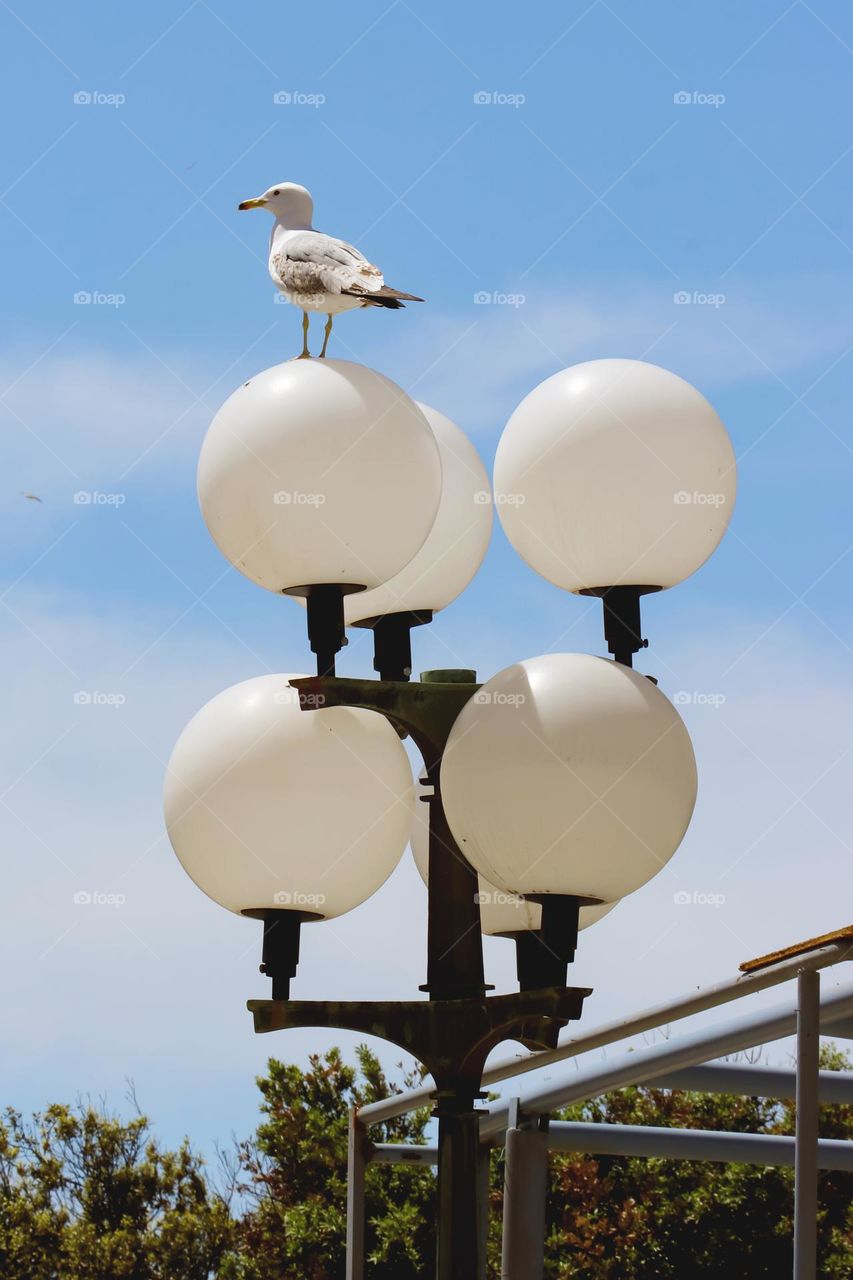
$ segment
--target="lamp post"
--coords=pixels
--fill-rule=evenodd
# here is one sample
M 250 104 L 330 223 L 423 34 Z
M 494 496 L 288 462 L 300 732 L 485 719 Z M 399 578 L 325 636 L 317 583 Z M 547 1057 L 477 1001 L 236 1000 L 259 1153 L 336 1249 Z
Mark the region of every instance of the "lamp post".
M 371 370 L 342 361 L 280 365 L 252 379 L 226 402 L 210 428 L 199 463 L 199 497 L 210 532 L 231 563 L 260 586 L 304 600 L 316 676 L 268 676 L 246 681 L 212 699 L 187 726 L 172 755 L 166 785 L 166 825 L 179 859 L 202 890 L 233 911 L 264 919 L 263 970 L 273 979 L 272 999 L 248 1001 L 257 1032 L 314 1025 L 376 1033 L 412 1052 L 433 1076 L 439 1132 L 438 1280 L 476 1280 L 484 1267 L 478 1222 L 478 1100 L 486 1056 L 505 1038 L 535 1049 L 553 1046 L 563 1025 L 580 1015 L 587 990 L 565 986 L 579 930 L 652 877 L 676 850 L 692 815 L 697 778 L 690 740 L 676 710 L 650 680 L 628 669 L 641 641 L 639 597 L 672 586 L 701 565 L 723 535 L 734 497 L 733 457 L 725 430 L 708 402 L 679 377 L 637 361 L 598 361 L 566 370 L 537 387 L 516 410 L 501 439 L 495 469 L 495 501 L 509 540 L 534 569 L 570 592 L 602 596 L 610 661 L 577 654 L 552 654 L 517 663 L 480 685 L 471 670 L 432 671 L 411 682 L 411 633 L 462 592 L 480 565 L 491 530 L 492 494 L 481 461 L 457 426 Z M 429 895 L 425 1000 L 352 1002 L 290 1000 L 301 927 L 347 911 L 371 895 L 393 869 L 410 837 Z M 509 935 L 516 942 L 520 991 L 488 994 L 481 932 Z M 376 680 L 338 678 L 334 665 L 348 625 L 372 628 Z M 413 777 L 400 739 L 408 735 L 423 756 L 427 821 L 415 810 Z

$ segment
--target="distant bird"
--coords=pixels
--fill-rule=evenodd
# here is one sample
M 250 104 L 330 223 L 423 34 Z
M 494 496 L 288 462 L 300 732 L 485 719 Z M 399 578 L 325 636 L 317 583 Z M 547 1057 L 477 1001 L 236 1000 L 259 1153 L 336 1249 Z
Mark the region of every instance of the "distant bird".
M 303 349 L 298 358 L 309 358 L 308 342 L 309 312 L 320 312 L 328 315 L 320 358 L 325 357 L 335 315 L 356 308 L 375 306 L 398 309 L 407 301 L 423 301 L 423 299 L 385 286 L 381 271 L 348 243 L 315 230 L 312 226 L 313 200 L 306 188 L 292 183 L 280 183 L 256 198 L 239 203 L 238 210 L 267 208 L 276 218 L 270 239 L 268 267 L 271 278 L 284 297 L 303 310 Z
M 32 493 L 25 491 L 21 491 L 21 496 L 25 497 L 25 499 L 41 503 L 42 499 L 36 495 Z

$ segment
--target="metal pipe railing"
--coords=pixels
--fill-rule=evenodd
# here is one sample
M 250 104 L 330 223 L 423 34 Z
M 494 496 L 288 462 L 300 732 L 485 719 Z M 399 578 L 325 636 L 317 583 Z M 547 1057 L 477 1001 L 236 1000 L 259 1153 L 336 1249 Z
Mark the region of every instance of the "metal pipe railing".
M 656 1077 L 653 1087 L 663 1089 L 793 1100 L 796 1095 L 796 1072 L 790 1069 L 717 1062 L 709 1062 Z M 853 1105 L 853 1072 L 846 1072 L 822 1070 L 818 1072 L 818 1100 L 821 1105 Z
M 549 1124 L 547 1146 L 549 1150 L 590 1154 L 743 1163 L 779 1167 L 793 1167 L 795 1163 L 795 1137 L 604 1123 L 553 1122 Z M 379 1144 L 371 1158 L 374 1162 L 389 1164 L 436 1165 L 437 1147 Z M 817 1168 L 853 1172 L 853 1143 L 845 1140 L 821 1139 L 817 1145 Z
M 795 1138 L 786 1136 L 724 1132 L 644 1126 L 566 1122 L 552 1122 L 549 1128 L 549 1149 L 600 1155 L 615 1155 L 757 1164 L 761 1166 L 792 1167 L 795 1163 Z M 825 1139 L 816 1143 L 817 1167 L 824 1169 L 853 1171 L 853 1142 Z
M 579 1071 L 570 1080 L 535 1089 L 520 1095 L 520 1105 L 526 1114 L 547 1115 L 568 1104 L 588 1099 L 617 1088 L 650 1082 L 666 1072 L 704 1062 L 709 1058 L 748 1048 L 793 1034 L 797 1026 L 797 1001 L 793 1000 L 764 1013 L 732 1020 L 726 1024 L 632 1053 L 622 1055 L 612 1063 Z M 845 987 L 824 1002 L 821 1014 L 828 1024 L 853 1013 L 853 984 Z M 500 1102 L 492 1105 L 480 1126 L 481 1137 L 485 1138 L 507 1127 L 510 1103 Z
M 518 1054 L 487 1067 L 482 1079 L 485 1087 L 625 1039 L 761 991 L 797 977 L 802 971 L 816 971 L 853 956 L 853 948 L 848 940 L 827 945 L 767 967 L 651 1007 L 632 1017 L 614 1020 L 580 1036 L 574 1036 L 561 1042 L 555 1049 L 531 1054 Z M 366 1106 L 359 1110 L 359 1122 L 366 1127 L 383 1122 L 430 1103 L 433 1086 L 424 1086 Z
M 536 1176 L 510 1177 L 505 1207 L 504 1273 L 508 1280 L 534 1280 L 542 1274 L 537 1252 L 526 1247 L 528 1219 L 541 1216 L 526 1192 L 541 1182 L 548 1149 L 685 1159 L 703 1159 L 795 1167 L 795 1280 L 812 1280 L 816 1273 L 815 1200 L 817 1168 L 853 1170 L 853 1143 L 818 1139 L 816 1120 L 819 1103 L 850 1103 L 853 1099 L 853 1073 L 818 1072 L 818 1035 L 853 1017 L 853 984 L 844 986 L 820 1002 L 818 971 L 853 957 L 849 938 L 792 955 L 699 992 L 694 992 L 563 1041 L 553 1050 L 508 1058 L 485 1071 L 482 1084 L 489 1085 L 566 1060 L 797 978 L 798 999 L 630 1054 L 605 1065 L 583 1069 L 557 1084 L 531 1089 L 519 1097 L 493 1104 L 480 1122 L 482 1170 L 491 1140 L 511 1126 L 519 1140 L 513 1154 L 533 1157 L 524 1142 L 538 1116 L 549 1132 L 536 1135 Z M 661 1087 L 797 1099 L 797 1132 L 795 1137 L 599 1124 L 548 1122 L 545 1118 L 559 1108 L 621 1087 L 646 1083 Z M 429 1165 L 437 1161 L 437 1147 L 369 1143 L 367 1128 L 429 1103 L 434 1089 L 428 1084 L 353 1112 L 348 1175 L 348 1239 L 347 1280 L 363 1280 L 363 1181 L 366 1162 Z M 798 1031 L 797 1072 L 708 1061 L 713 1058 L 791 1035 Z M 481 1231 L 486 1225 L 485 1212 L 481 1212 Z

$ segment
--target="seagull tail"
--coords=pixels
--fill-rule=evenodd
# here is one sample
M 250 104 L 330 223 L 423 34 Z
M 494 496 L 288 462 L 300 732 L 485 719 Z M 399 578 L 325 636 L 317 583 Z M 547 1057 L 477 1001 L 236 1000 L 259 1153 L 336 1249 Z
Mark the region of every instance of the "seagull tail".
M 394 309 L 403 308 L 405 301 L 412 301 L 423 302 L 423 298 L 400 291 L 384 285 L 382 288 L 365 296 L 364 305 L 371 305 Z

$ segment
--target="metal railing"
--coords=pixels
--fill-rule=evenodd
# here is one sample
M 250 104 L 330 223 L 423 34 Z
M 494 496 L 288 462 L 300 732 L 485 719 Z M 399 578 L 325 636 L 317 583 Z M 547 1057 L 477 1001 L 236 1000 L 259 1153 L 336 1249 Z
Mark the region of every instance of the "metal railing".
M 819 1034 L 853 1035 L 853 983 L 821 999 L 819 971 L 853 957 L 853 938 L 840 935 L 836 940 L 805 944 L 780 958 L 732 979 L 565 1039 L 554 1050 L 511 1056 L 487 1069 L 482 1082 L 487 1087 L 553 1064 L 574 1061 L 581 1055 L 796 979 L 797 995 L 783 1004 L 623 1055 L 603 1065 L 582 1068 L 491 1104 L 480 1117 L 483 1179 L 481 1230 L 487 1231 L 488 1152 L 493 1143 L 505 1146 L 502 1270 L 503 1280 L 537 1280 L 542 1276 L 548 1150 L 791 1166 L 795 1168 L 794 1280 L 816 1280 L 817 1169 L 853 1170 L 853 1143 L 818 1139 L 818 1116 L 820 1103 L 853 1103 L 853 1073 L 821 1072 L 818 1068 Z M 796 1135 L 790 1137 L 623 1125 L 542 1122 L 556 1110 L 618 1088 L 648 1083 L 661 1087 L 796 1100 Z M 347 1280 L 364 1280 L 364 1174 L 369 1162 L 420 1165 L 436 1164 L 437 1147 L 370 1142 L 369 1128 L 430 1103 L 430 1085 L 371 1104 L 352 1113 L 348 1159 Z M 708 1062 L 715 1058 L 791 1036 L 797 1036 L 796 1070 Z

